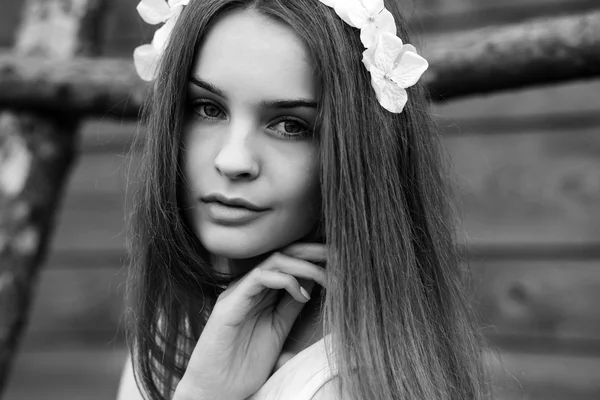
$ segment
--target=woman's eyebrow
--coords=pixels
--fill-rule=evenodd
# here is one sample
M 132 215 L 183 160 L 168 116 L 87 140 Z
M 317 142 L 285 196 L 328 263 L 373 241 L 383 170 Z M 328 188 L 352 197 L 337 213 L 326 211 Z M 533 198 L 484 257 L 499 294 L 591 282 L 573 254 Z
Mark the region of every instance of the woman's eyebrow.
M 273 109 L 286 109 L 303 107 L 306 108 L 317 108 L 317 101 L 306 99 L 292 99 L 290 100 L 281 100 L 263 101 L 259 104 L 262 108 Z M 193 84 L 223 98 L 227 101 L 227 97 L 223 91 L 215 85 L 196 76 L 192 76 L 189 81 Z
M 303 107 L 310 108 L 317 108 L 317 102 L 312 100 L 302 99 L 297 99 L 293 100 L 285 100 L 263 101 L 259 104 L 263 108 L 278 109 L 283 109 Z
M 209 82 L 203 80 L 198 77 L 194 76 L 191 76 L 189 81 L 196 86 L 197 86 L 213 93 L 221 97 L 227 101 L 227 97 L 221 89 Z

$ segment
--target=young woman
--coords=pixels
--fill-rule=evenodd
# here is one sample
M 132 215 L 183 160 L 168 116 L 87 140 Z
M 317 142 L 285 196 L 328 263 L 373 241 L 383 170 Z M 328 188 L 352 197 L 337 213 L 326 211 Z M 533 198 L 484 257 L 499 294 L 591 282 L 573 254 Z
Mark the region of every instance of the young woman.
M 118 398 L 185 399 L 385 400 L 482 399 L 487 393 L 480 357 L 481 347 L 465 294 L 464 277 L 456 256 L 444 174 L 424 89 L 417 82 L 428 64 L 408 42 L 405 24 L 394 1 L 372 0 L 143 0 L 137 8 L 148 23 L 164 23 L 151 44 L 135 49 L 135 64 L 142 78 L 154 81 L 153 95 L 146 108 L 143 154 L 131 236 L 130 299 L 132 303 L 129 358 L 123 373 Z

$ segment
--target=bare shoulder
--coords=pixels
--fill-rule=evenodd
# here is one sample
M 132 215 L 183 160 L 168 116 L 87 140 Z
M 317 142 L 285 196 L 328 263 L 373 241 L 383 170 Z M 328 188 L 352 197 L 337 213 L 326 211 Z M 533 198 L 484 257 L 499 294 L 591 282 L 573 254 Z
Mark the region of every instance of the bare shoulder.
M 337 376 L 330 380 L 325 383 L 315 394 L 312 398 L 312 400 L 342 400 L 342 396 L 338 389 L 338 382 L 339 380 Z

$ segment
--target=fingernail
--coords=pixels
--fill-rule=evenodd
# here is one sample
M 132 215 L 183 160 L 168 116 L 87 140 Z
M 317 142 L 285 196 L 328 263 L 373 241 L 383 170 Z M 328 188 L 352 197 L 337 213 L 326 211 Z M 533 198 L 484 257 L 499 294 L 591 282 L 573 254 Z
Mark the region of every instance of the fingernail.
M 311 298 L 308 292 L 301 286 L 300 290 L 303 296 L 309 300 L 311 299 Z

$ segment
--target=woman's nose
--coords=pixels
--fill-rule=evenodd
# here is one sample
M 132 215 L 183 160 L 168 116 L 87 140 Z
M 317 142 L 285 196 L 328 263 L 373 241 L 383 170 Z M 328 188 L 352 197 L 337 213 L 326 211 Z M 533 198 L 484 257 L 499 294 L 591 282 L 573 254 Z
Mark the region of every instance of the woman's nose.
M 259 167 L 252 146 L 253 137 L 250 131 L 246 129 L 247 133 L 240 133 L 240 130 L 230 133 L 224 141 L 221 148 L 214 161 L 215 168 L 222 174 L 231 179 L 253 179 L 258 175 Z

